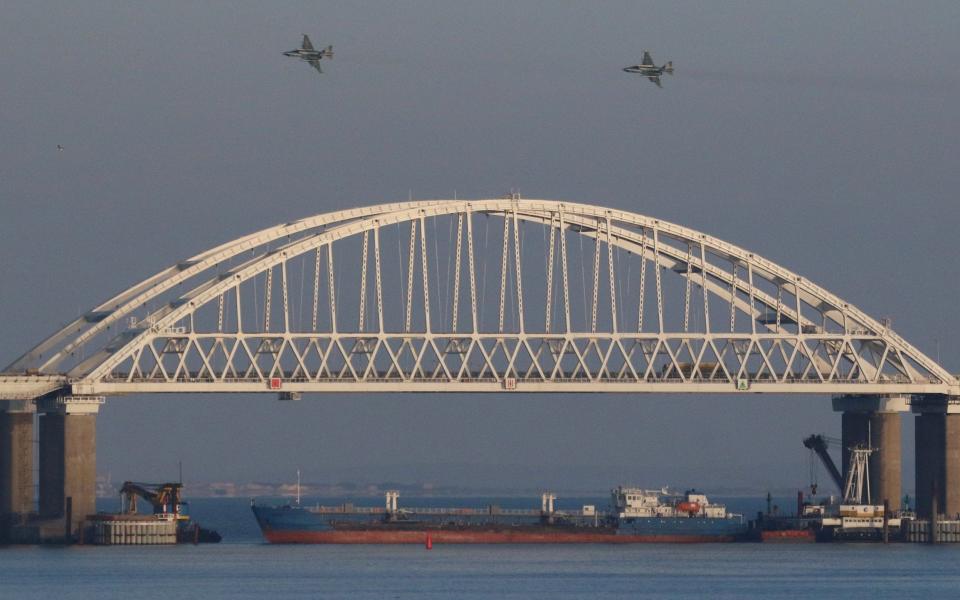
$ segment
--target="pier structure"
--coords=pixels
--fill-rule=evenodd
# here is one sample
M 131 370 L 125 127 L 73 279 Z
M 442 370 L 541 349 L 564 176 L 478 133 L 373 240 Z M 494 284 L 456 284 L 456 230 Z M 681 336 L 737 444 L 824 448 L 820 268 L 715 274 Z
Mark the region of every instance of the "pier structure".
M 35 512 L 34 471 L 34 427 L 35 407 L 33 402 L 28 400 L 0 400 L 0 541 L 7 537 L 12 526 L 19 525 L 26 516 Z
M 929 519 L 936 505 L 937 515 L 960 520 L 960 397 L 934 394 L 921 394 L 913 395 L 896 394 L 892 395 L 845 395 L 833 397 L 833 410 L 842 413 L 842 464 L 844 479 L 847 473 L 851 448 L 859 446 L 868 447 L 874 450 L 870 458 L 871 499 L 875 505 L 887 501 L 892 510 L 902 509 L 902 438 L 903 415 L 912 414 L 915 433 L 915 509 L 919 517 Z
M 922 396 L 915 399 L 911 409 L 915 413 L 916 437 L 916 490 L 918 515 L 924 518 L 943 517 L 960 521 L 960 396 Z M 933 516 L 934 508 L 938 514 Z
M 845 481 L 849 467 L 851 449 L 860 446 L 874 449 L 869 461 L 869 478 L 871 489 L 871 501 L 875 504 L 882 504 L 886 500 L 893 511 L 901 509 L 902 487 L 902 456 L 901 415 L 909 412 L 911 397 L 907 395 L 896 394 L 892 395 L 846 395 L 834 397 L 832 401 L 834 411 L 841 412 L 842 450 L 842 473 Z
M 960 398 L 959 379 L 892 330 L 889 320 L 877 319 L 797 273 L 734 244 L 685 227 L 632 212 L 582 203 L 527 199 L 512 194 L 504 198 L 397 202 L 326 213 L 262 229 L 178 262 L 91 308 L 0 370 L 0 500 L 5 522 L 22 521 L 25 515 L 64 520 L 61 537 L 77 536 L 81 521 L 93 510 L 97 411 L 106 396 L 175 393 L 264 393 L 292 401 L 305 394 L 390 392 L 571 393 L 596 402 L 597 393 L 786 394 L 837 398 L 833 407 L 842 414 L 844 445 L 865 444 L 878 448 L 871 472 L 877 500 L 900 503 L 900 421 L 907 410 L 917 415 L 917 488 L 922 511 L 960 512 L 960 433 L 953 398 Z M 39 505 L 33 505 L 33 429 L 38 431 Z
M 89 515 L 96 514 L 96 418 L 104 398 L 95 396 L 55 396 L 42 398 L 38 403 L 39 472 L 38 507 L 39 518 L 49 520 L 64 519 L 64 539 L 78 539 L 82 534 L 81 527 Z

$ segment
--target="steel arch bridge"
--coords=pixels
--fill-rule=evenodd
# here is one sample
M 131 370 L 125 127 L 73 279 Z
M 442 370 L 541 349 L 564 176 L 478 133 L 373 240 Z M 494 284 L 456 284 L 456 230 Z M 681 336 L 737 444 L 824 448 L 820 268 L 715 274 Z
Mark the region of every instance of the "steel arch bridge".
M 688 228 L 630 212 L 578 203 L 511 198 L 408 201 L 327 213 L 258 231 L 179 262 L 105 301 L 48 338 L 5 368 L 0 380 L 0 398 L 34 398 L 59 389 L 82 395 L 170 392 L 279 392 L 287 398 L 308 392 L 493 391 L 877 394 L 958 394 L 958 379 L 879 321 L 812 282 L 754 253 Z

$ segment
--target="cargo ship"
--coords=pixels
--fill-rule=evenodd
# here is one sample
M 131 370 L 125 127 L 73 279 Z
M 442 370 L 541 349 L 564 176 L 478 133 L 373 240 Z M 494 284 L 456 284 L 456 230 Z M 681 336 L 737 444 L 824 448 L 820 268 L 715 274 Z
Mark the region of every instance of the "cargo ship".
M 748 539 L 748 525 L 741 515 L 727 512 L 726 505 L 711 503 L 705 495 L 692 490 L 681 495 L 669 493 L 666 489 L 654 490 L 620 486 L 612 490 L 610 509 L 602 512 L 593 505 L 584 505 L 580 510 L 564 511 L 555 509 L 556 496 L 551 493 L 542 494 L 540 509 L 505 509 L 494 505 L 478 508 L 401 508 L 398 503 L 399 494 L 395 491 L 386 491 L 384 507 L 359 507 L 352 504 L 307 507 L 299 505 L 264 506 L 251 502 L 252 509 L 264 537 L 269 543 L 346 544 L 376 544 L 567 543 L 734 542 Z

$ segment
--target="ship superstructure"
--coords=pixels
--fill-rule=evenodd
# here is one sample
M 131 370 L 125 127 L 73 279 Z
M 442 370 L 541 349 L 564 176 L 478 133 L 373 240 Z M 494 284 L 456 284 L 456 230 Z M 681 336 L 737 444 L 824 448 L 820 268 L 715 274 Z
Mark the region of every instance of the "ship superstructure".
M 685 493 L 682 497 L 671 495 L 667 489 L 653 490 L 620 486 L 612 491 L 612 505 L 618 519 L 645 517 L 682 517 L 727 518 L 728 514 L 725 505 L 711 503 L 706 495 L 692 490 Z

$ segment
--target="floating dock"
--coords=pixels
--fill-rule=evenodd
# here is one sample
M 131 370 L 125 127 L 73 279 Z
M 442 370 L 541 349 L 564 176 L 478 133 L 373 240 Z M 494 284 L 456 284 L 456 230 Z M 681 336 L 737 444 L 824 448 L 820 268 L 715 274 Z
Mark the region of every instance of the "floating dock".
M 178 525 L 176 521 L 171 519 L 160 519 L 149 516 L 125 515 L 104 515 L 94 515 L 90 519 L 90 542 L 96 545 L 173 545 L 178 543 Z

